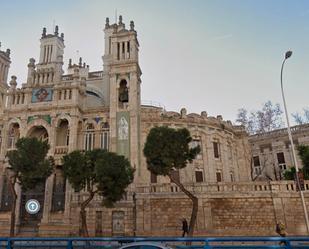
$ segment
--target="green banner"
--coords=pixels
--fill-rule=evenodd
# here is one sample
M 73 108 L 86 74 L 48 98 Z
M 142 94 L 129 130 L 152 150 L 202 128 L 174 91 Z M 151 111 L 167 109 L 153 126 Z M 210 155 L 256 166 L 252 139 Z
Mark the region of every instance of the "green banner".
M 117 153 L 124 156 L 130 160 L 130 117 L 129 112 L 117 112 L 117 118 L 116 116 L 117 124 Z

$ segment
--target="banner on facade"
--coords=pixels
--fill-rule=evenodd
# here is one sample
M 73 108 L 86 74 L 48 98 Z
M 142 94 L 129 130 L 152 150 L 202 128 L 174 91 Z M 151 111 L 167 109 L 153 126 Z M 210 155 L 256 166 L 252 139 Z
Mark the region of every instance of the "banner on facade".
M 41 88 L 37 89 L 33 89 L 32 91 L 32 95 L 31 102 L 34 103 L 39 102 L 52 101 L 53 92 L 52 88 Z

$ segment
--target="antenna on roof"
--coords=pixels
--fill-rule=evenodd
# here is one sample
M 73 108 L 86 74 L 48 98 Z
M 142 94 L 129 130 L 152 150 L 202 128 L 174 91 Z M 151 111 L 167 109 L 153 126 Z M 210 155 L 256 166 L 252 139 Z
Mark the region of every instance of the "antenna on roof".
M 53 22 L 52 31 L 56 30 L 55 29 L 55 19 L 53 19 Z
M 117 25 L 117 7 L 115 10 L 115 22 Z

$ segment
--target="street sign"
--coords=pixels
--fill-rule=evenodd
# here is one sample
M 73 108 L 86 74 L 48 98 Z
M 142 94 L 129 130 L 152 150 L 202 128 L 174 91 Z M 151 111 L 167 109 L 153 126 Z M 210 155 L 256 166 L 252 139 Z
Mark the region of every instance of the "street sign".
M 38 201 L 34 199 L 31 199 L 27 201 L 25 207 L 26 211 L 30 214 L 34 214 L 38 213 L 40 209 L 40 205 Z

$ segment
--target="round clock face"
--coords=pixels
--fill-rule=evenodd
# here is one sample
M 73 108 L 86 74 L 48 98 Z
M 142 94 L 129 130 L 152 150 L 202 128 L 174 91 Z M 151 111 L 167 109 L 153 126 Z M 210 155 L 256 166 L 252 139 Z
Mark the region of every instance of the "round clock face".
M 41 89 L 37 91 L 35 95 L 38 101 L 42 102 L 43 101 L 47 98 L 48 94 L 49 94 L 47 90 L 43 88 L 41 88 Z

